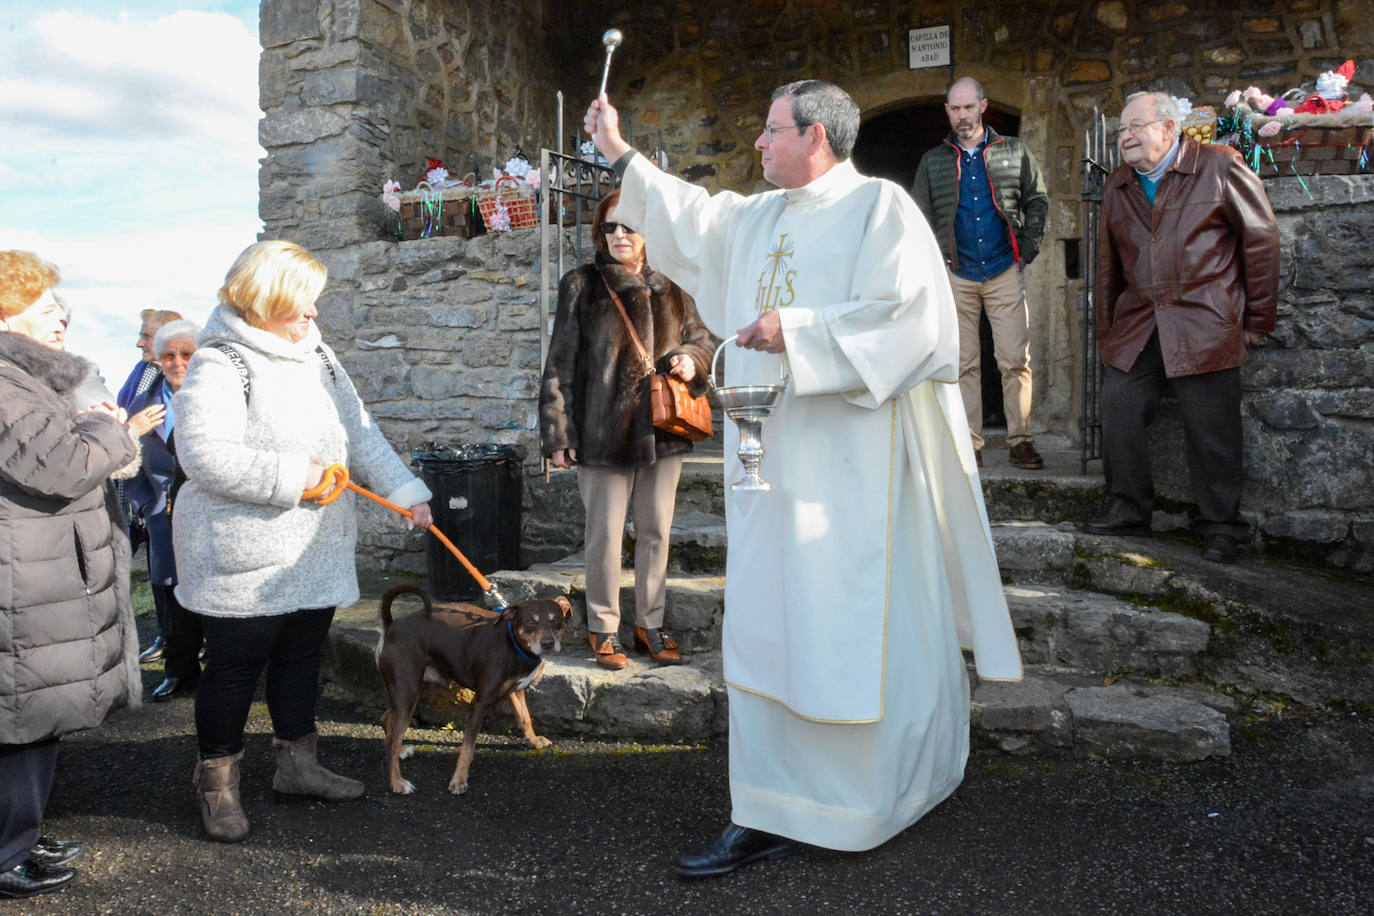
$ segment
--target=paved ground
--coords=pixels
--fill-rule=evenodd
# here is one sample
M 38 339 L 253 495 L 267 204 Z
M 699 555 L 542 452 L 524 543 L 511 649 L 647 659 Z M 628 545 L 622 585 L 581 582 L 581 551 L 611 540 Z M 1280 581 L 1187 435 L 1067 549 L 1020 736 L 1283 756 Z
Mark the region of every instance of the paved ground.
M 961 790 L 928 817 L 878 850 L 860 856 L 813 850 L 792 861 L 756 867 L 707 883 L 683 883 L 670 874 L 670 857 L 713 836 L 728 815 L 725 747 L 668 748 L 567 741 L 537 753 L 506 739 L 483 742 L 474 766 L 472 791 L 457 799 L 444 793 L 460 734 L 435 729 L 413 737 L 430 745 L 406 765 L 418 794 L 401 798 L 387 793 L 376 713 L 326 698 L 322 708 L 323 756 L 339 770 L 365 779 L 368 795 L 345 805 L 273 802 L 270 728 L 260 707 L 251 722 L 244 796 L 253 832 L 244 844 L 227 847 L 202 840 L 190 782 L 194 753 L 191 699 L 119 713 L 100 729 L 64 740 L 48 829 L 90 843 L 76 882 L 59 894 L 0 905 L 0 913 L 674 913 L 1153 914 L 1368 913 L 1374 879 L 1374 734 L 1365 715 L 1308 715 L 1236 729 L 1234 757 L 1190 766 L 1017 758 L 976 752 Z

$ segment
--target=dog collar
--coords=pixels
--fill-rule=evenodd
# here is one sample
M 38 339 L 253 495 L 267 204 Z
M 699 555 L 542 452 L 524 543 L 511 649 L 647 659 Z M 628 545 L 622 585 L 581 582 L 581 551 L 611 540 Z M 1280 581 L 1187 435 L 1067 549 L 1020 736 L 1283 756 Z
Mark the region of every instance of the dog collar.
M 519 655 L 528 661 L 535 662 L 536 660 L 529 655 L 523 650 L 514 636 L 512 621 L 507 620 L 507 629 L 510 640 L 513 646 Z

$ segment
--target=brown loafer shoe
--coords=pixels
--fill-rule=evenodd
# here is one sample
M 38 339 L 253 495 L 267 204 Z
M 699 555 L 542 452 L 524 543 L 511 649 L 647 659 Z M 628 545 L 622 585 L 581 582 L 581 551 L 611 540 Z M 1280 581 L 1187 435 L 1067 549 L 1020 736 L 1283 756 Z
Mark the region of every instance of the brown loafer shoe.
M 635 627 L 633 632 L 636 652 L 647 652 L 651 658 L 660 663 L 667 664 L 681 663 L 681 655 L 678 649 L 678 644 L 661 629 L 650 630 L 640 627 Z
M 627 666 L 628 660 L 616 634 L 599 634 L 594 632 L 589 634 L 590 645 L 595 653 L 598 664 L 611 669 L 621 669 Z
M 1010 463 L 1014 466 L 1025 469 L 1034 470 L 1040 470 L 1044 468 L 1044 462 L 1042 457 L 1035 448 L 1033 442 L 1029 440 L 1023 440 L 1010 448 Z

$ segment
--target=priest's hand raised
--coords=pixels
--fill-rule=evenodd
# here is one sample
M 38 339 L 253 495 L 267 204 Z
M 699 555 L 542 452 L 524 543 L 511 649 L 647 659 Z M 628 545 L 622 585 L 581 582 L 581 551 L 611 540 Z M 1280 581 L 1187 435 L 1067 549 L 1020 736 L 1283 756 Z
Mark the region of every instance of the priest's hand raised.
M 785 349 L 785 342 L 779 317 L 775 309 L 763 313 L 758 320 L 737 332 L 737 346 L 749 349 L 765 351 L 771 353 L 782 353 Z
M 584 122 L 584 129 L 591 136 L 598 149 L 609 163 L 614 163 L 631 148 L 620 134 L 618 112 L 610 103 L 606 94 L 602 93 L 589 106 Z

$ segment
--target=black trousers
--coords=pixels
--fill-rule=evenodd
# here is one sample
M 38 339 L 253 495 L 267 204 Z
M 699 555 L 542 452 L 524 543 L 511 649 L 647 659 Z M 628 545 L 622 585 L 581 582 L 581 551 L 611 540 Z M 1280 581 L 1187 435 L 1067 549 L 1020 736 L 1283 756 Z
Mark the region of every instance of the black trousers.
M 331 608 L 305 609 L 279 615 L 234 618 L 202 616 L 208 657 L 197 691 L 195 715 L 200 759 L 209 759 L 231 755 L 243 749 L 243 736 L 258 678 L 266 668 L 266 701 L 276 737 L 289 741 L 314 733 L 320 653 L 335 611 Z
M 1147 434 L 1166 388 L 1171 387 L 1178 401 L 1184 425 L 1191 490 L 1200 514 L 1195 527 L 1203 538 L 1223 533 L 1241 540 L 1248 534 L 1248 525 L 1241 517 L 1242 466 L 1241 381 L 1239 368 L 1168 379 L 1156 331 L 1129 372 L 1105 367 L 1101 400 L 1104 468 L 1108 492 L 1114 501 L 1113 517 L 1128 523 L 1148 523 L 1152 516 L 1154 493 Z
M 36 744 L 22 745 L 0 744 L 0 872 L 7 871 L 23 863 L 40 835 L 40 828 L 53 783 L 58 749 L 58 739 L 54 738 Z
M 164 585 L 151 585 L 152 592 L 164 641 L 164 673 L 166 677 L 193 679 L 200 674 L 199 652 L 204 641 L 203 617 L 182 608 L 174 594 L 174 586 Z

